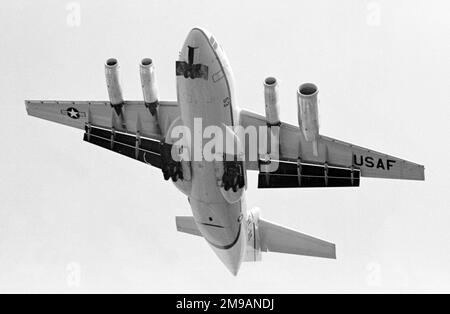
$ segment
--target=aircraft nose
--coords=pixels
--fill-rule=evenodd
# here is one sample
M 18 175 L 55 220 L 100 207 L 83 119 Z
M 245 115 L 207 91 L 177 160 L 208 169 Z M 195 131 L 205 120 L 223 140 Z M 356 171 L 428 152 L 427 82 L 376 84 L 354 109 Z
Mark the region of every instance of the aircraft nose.
M 188 44 L 194 47 L 197 47 L 205 45 L 210 37 L 209 32 L 203 29 L 199 28 L 193 28 L 188 35 L 186 40 Z
M 202 78 L 208 81 L 208 68 L 212 60 L 215 59 L 214 53 L 209 41 L 209 34 L 204 30 L 199 28 L 195 28 L 190 31 L 187 37 L 180 52 L 179 60 L 176 65 L 176 72 L 177 76 L 183 76 L 186 78 L 190 77 L 191 79 Z

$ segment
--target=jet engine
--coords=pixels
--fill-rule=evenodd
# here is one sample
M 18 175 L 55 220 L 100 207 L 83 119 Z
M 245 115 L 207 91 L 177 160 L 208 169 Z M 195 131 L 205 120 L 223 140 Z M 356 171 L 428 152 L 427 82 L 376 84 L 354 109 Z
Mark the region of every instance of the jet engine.
M 105 74 L 108 92 L 111 104 L 115 108 L 120 107 L 124 102 L 122 91 L 119 80 L 119 76 L 118 72 L 119 66 L 117 59 L 111 58 L 106 61 L 105 66 Z
M 158 90 L 156 85 L 155 72 L 154 66 L 151 58 L 143 58 L 140 64 L 140 75 L 144 101 L 146 106 L 148 107 L 153 117 L 156 113 L 158 105 Z
M 298 110 L 298 122 L 301 129 L 306 140 L 310 142 L 315 142 L 319 134 L 318 111 L 318 90 L 317 86 L 311 83 L 307 83 L 300 85 L 297 92 Z
M 272 172 L 277 170 L 278 166 L 279 165 L 271 160 L 279 160 L 279 131 L 280 121 L 279 114 L 280 110 L 278 102 L 278 83 L 275 77 L 267 77 L 264 82 L 265 110 L 266 114 L 267 132 L 267 139 L 265 145 L 266 145 L 265 149 L 266 153 L 261 159 L 261 166 L 260 168 L 262 172 Z
M 278 101 L 278 84 L 276 78 L 272 77 L 267 77 L 264 82 L 265 109 L 266 115 L 266 119 L 268 126 L 279 125 L 280 121 L 279 116 L 279 110 L 280 112 Z

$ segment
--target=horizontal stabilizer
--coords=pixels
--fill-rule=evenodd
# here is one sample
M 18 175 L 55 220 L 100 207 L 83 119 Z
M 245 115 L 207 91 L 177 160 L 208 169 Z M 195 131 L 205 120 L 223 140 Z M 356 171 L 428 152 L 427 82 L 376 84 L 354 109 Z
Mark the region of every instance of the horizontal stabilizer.
M 261 219 L 259 221 L 259 229 L 261 248 L 262 252 L 274 252 L 292 254 L 318 257 L 334 259 L 336 258 L 335 244 L 331 243 L 315 238 L 281 226 L 272 223 Z
M 177 216 L 176 219 L 176 223 L 177 231 L 186 233 L 198 236 L 202 236 L 197 227 L 194 218 L 190 216 Z

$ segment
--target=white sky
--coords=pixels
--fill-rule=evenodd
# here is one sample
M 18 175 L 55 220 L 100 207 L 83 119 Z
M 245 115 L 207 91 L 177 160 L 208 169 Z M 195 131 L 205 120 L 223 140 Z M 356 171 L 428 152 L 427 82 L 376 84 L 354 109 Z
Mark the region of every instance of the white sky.
M 76 12 L 65 9 L 70 1 L 3 1 L 0 13 L 0 99 L 2 108 L 0 170 L 0 292 L 246 292 L 359 292 L 450 291 L 449 118 L 450 29 L 448 1 L 332 1 L 78 1 L 81 10 L 79 24 L 67 17 Z M 262 263 L 245 263 L 237 277 L 231 276 L 203 239 L 175 232 L 175 215 L 190 215 L 190 209 L 185 197 L 170 183 L 163 181 L 161 171 L 83 142 L 81 131 L 26 116 L 23 99 L 107 100 L 103 62 L 110 56 L 119 58 L 124 92 L 126 99 L 141 99 L 138 64 L 141 57 L 151 57 L 155 61 L 161 99 L 176 99 L 174 63 L 188 30 L 197 25 L 209 29 L 226 51 L 234 72 L 237 100 L 240 106 L 258 112 L 264 112 L 262 80 L 270 74 L 280 80 L 282 120 L 296 124 L 296 89 L 301 82 L 312 81 L 319 85 L 321 133 L 426 165 L 426 182 L 417 182 L 364 179 L 359 189 L 258 190 L 256 173 L 249 173 L 248 207 L 259 206 L 263 218 L 336 243 L 338 257 L 336 261 L 277 254 L 264 254 Z

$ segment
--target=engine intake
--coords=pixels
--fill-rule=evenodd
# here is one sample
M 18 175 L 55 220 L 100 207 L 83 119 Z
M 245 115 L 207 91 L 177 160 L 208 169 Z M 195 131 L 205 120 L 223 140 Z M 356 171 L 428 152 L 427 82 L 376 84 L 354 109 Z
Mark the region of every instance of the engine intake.
M 297 93 L 298 109 L 298 120 L 299 126 L 303 133 L 306 140 L 310 142 L 316 140 L 319 134 L 318 109 L 318 89 L 316 85 L 311 83 L 305 83 L 299 86 Z

